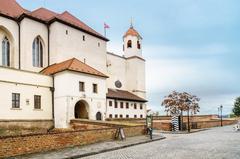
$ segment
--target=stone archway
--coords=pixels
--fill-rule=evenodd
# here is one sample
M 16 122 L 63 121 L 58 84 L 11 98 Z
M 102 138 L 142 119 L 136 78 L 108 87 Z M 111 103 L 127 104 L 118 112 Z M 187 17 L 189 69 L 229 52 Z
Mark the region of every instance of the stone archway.
M 88 110 L 89 109 L 88 104 L 84 101 L 80 100 L 82 101 L 78 101 L 75 105 L 74 111 L 74 115 L 76 119 L 89 119 Z
M 101 112 L 97 112 L 96 115 L 96 120 L 102 120 L 102 113 Z

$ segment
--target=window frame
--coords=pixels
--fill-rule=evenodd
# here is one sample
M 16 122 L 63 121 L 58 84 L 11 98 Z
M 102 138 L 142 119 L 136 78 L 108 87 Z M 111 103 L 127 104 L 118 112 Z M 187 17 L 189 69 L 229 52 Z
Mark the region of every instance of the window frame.
M 93 93 L 95 93 L 97 94 L 98 92 L 98 85 L 95 83 L 93 83 L 92 87 L 93 91 L 92 89 Z
M 2 66 L 8 66 L 9 68 L 10 64 L 10 43 L 7 37 L 5 36 L 2 41 Z
M 20 93 L 12 93 L 12 108 L 15 109 L 19 109 L 20 107 Z M 18 97 L 18 98 L 17 99 L 17 97 Z
M 38 36 L 33 40 L 32 49 L 32 63 L 33 67 L 41 67 L 39 68 L 43 67 L 43 56 L 44 52 L 43 54 L 44 51 L 42 39 L 41 40 L 40 36 Z
M 128 40 L 127 43 L 127 48 L 132 48 L 132 40 Z
M 137 109 L 137 103 L 134 103 L 134 109 Z
M 34 109 L 39 110 L 42 108 L 41 105 L 42 101 L 41 103 L 41 95 L 34 95 Z
M 120 108 L 123 109 L 124 107 L 124 103 L 122 102 L 120 102 Z
M 126 102 L 126 109 L 129 109 L 129 102 Z
M 81 81 L 79 81 L 79 91 L 81 92 L 85 92 L 85 82 Z
M 110 99 L 110 101 L 108 103 L 111 108 L 113 104 L 113 103 Z

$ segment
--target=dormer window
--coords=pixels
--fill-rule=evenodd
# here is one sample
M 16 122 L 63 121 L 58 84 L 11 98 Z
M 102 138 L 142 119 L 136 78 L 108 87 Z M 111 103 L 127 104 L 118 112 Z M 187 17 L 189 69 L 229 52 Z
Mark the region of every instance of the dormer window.
M 5 66 L 10 66 L 10 45 L 9 41 L 7 37 L 5 37 L 2 42 L 2 65 Z
M 130 40 L 128 40 L 127 44 L 127 48 L 132 48 L 132 41 Z
M 139 41 L 137 41 L 137 48 L 140 49 L 141 49 L 141 45 Z

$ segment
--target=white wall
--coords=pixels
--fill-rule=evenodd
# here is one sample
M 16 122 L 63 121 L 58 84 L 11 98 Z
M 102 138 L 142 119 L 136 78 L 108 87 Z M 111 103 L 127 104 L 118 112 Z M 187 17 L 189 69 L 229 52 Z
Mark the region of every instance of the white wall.
M 52 77 L 43 75 L 30 72 L 16 70 L 14 69 L 4 68 L 0 67 L 0 110 L 1 108 L 0 115 L 0 120 L 5 120 L 16 119 L 14 120 L 22 119 L 26 120 L 41 119 L 52 119 L 52 101 L 50 87 L 52 87 Z M 20 93 L 20 109 L 12 108 L 12 93 Z M 41 110 L 35 110 L 34 108 L 34 95 L 41 95 Z
M 21 22 L 21 69 L 26 70 L 37 72 L 41 71 L 43 68 L 47 66 L 48 56 L 48 32 L 47 27 L 46 25 L 36 21 L 26 18 L 24 18 Z M 33 66 L 32 53 L 32 46 L 34 39 L 38 36 L 40 36 L 43 42 L 43 67 L 35 67 Z
M 115 108 L 115 100 L 113 99 L 107 99 L 107 118 L 109 118 L 109 115 L 112 114 L 112 117 L 115 118 L 115 114 L 119 115 L 118 116 L 119 119 L 121 114 L 122 116 L 123 114 L 123 118 L 126 118 L 126 115 L 129 115 L 129 118 L 134 118 L 134 115 L 137 115 L 137 118 L 140 118 L 140 114 L 141 116 L 142 114 L 144 119 L 146 116 L 146 112 L 147 112 L 146 108 L 146 104 L 145 103 L 137 102 L 128 101 L 120 100 L 116 100 L 118 103 L 118 108 Z M 127 110 L 126 106 L 126 102 L 130 103 L 129 104 L 129 108 Z M 134 109 L 134 103 L 138 104 L 137 105 L 137 109 Z M 123 102 L 123 108 L 120 107 L 120 102 Z M 112 106 L 109 106 L 109 101 L 112 101 Z M 140 109 L 140 104 L 142 104 L 142 109 Z
M 116 89 L 115 83 L 118 79 L 122 84 L 122 87 L 119 89 L 126 90 L 126 59 L 122 57 L 108 53 L 107 54 L 107 63 L 108 65 L 107 70 L 109 78 L 107 80 L 107 84 L 108 88 L 114 88 Z
M 10 67 L 18 68 L 18 51 L 19 47 L 18 44 L 19 40 L 18 35 L 18 24 L 14 21 L 0 16 L 0 65 L 2 65 L 2 41 L 5 36 L 7 36 L 9 38 L 10 44 Z
M 55 113 L 55 127 L 60 128 L 67 128 L 70 121 L 70 120 L 75 118 L 74 115 L 74 111 L 75 105 L 78 101 L 82 100 L 88 104 L 89 106 L 89 119 L 96 120 L 96 114 L 99 110 L 102 114 L 104 119 L 105 119 L 106 105 L 106 90 L 107 92 L 106 83 L 106 79 L 101 77 L 95 76 L 79 73 L 68 71 L 63 71 L 65 72 L 58 73 L 54 76 L 55 90 L 54 98 L 55 104 L 54 102 L 55 109 L 54 107 Z M 79 83 L 80 81 L 85 83 L 85 92 L 80 92 L 79 89 Z M 93 93 L 92 90 L 92 84 L 94 83 L 98 85 L 98 93 Z
M 100 39 L 63 24 L 58 22 L 54 22 L 50 27 L 50 51 L 51 53 L 50 58 L 51 64 L 61 62 L 68 59 L 75 57 L 83 62 L 85 58 L 87 64 L 102 72 L 102 73 L 106 73 L 106 42 Z M 85 37 L 85 41 L 83 41 L 83 34 Z M 98 43 L 100 43 L 100 47 L 98 47 Z M 68 34 L 66 34 L 66 29 L 68 32 Z
M 140 97 L 144 98 L 145 100 L 146 96 L 145 77 L 145 61 L 144 61 L 140 59 L 135 57 L 136 58 L 133 58 L 127 59 L 126 66 L 126 78 L 127 90 L 135 94 Z

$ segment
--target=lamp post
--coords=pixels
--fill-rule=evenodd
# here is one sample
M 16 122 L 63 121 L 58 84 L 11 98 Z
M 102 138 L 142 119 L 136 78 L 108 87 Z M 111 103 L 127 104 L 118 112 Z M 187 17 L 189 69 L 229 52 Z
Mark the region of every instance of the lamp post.
M 222 119 L 222 112 L 223 106 L 221 104 L 220 108 L 221 118 L 221 128 L 223 126 Z
M 187 109 L 188 121 L 188 132 L 190 132 L 190 118 L 189 114 L 191 101 L 188 99 L 186 99 L 188 110 Z
M 219 112 L 220 112 L 220 108 L 218 107 L 218 119 L 220 117 L 220 113 Z

